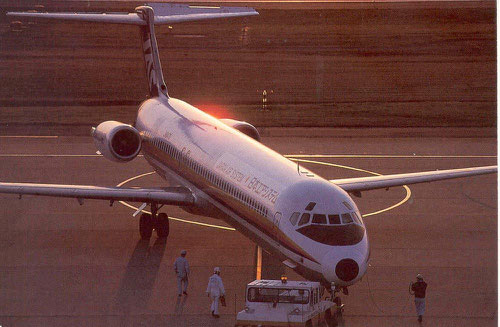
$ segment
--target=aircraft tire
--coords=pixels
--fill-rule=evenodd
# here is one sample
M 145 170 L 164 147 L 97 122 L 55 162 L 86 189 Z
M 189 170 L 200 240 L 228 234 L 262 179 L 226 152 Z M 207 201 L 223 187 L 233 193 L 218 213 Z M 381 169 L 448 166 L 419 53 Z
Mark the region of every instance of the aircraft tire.
M 157 224 L 156 228 L 157 236 L 160 238 L 167 238 L 169 235 L 169 219 L 167 214 L 163 213 L 159 213 L 157 216 Z
M 139 230 L 141 238 L 141 239 L 145 240 L 149 240 L 151 238 L 152 234 L 153 227 L 153 223 L 151 215 L 144 213 L 142 213 L 140 217 L 139 226 Z

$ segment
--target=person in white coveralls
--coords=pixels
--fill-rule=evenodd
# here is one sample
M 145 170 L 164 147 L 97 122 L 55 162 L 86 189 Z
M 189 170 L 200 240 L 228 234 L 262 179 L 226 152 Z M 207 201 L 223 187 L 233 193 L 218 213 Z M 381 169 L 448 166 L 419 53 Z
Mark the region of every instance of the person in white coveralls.
M 216 318 L 219 318 L 219 300 L 221 296 L 225 296 L 225 291 L 224 286 L 222 280 L 220 276 L 220 270 L 219 266 L 214 268 L 214 273 L 209 279 L 207 289 L 206 291 L 209 297 L 212 299 L 211 310 L 212 315 Z
M 181 292 L 186 295 L 187 295 L 188 280 L 189 272 L 189 264 L 186 258 L 185 259 L 187 252 L 186 250 L 182 250 L 181 252 L 181 256 L 176 259 L 174 263 L 174 270 L 176 274 L 177 278 L 178 286 L 178 296 L 181 296 Z

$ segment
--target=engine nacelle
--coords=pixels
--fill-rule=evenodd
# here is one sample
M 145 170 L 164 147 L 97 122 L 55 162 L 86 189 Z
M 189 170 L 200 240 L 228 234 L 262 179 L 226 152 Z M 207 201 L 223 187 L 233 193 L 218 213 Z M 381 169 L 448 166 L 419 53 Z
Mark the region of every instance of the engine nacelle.
M 141 137 L 139 131 L 130 125 L 114 121 L 107 121 L 100 124 L 95 128 L 92 129 L 92 135 L 97 148 L 106 159 L 118 162 L 127 162 L 135 158 L 139 153 L 141 149 Z
M 234 120 L 232 119 L 220 119 L 220 121 L 229 126 L 256 140 L 260 142 L 261 139 L 260 134 L 256 128 L 252 125 L 246 122 Z

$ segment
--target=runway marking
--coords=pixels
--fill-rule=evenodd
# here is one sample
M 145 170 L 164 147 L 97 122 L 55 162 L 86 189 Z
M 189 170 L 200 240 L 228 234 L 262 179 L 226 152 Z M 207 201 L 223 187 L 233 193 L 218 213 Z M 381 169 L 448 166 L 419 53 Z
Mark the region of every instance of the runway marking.
M 67 154 L 63 155 L 53 154 L 0 154 L 0 157 L 82 157 L 80 158 L 87 157 L 103 157 L 102 155 L 92 154 L 87 154 L 89 155 L 83 154 Z
M 330 166 L 362 172 L 370 174 L 377 176 L 382 176 L 382 174 L 358 168 L 348 166 L 322 162 L 302 159 L 294 159 L 294 161 L 301 162 Z M 406 195 L 404 199 L 397 203 L 393 205 L 383 209 L 374 212 L 363 214 L 362 217 L 367 217 L 382 213 L 393 209 L 403 204 L 408 201 L 411 196 L 411 191 L 409 187 L 405 185 L 402 186 L 406 191 Z M 207 227 L 216 228 L 226 230 L 235 231 L 236 229 L 229 227 L 224 226 L 205 223 L 173 217 L 169 216 L 169 220 L 170 219 L 181 222 Z M 132 177 L 118 184 L 117 187 L 120 187 L 134 180 L 150 175 L 155 174 L 155 172 L 149 172 Z M 124 201 L 119 201 L 119 203 L 136 211 L 139 207 L 135 207 Z M 144 210 L 140 211 L 151 215 L 151 212 Z M 259 270 L 257 270 L 257 274 L 259 274 Z
M 370 171 L 358 168 L 348 166 L 322 162 L 302 159 L 292 159 L 293 161 L 309 163 L 336 167 L 346 169 L 362 172 L 370 174 L 377 176 L 384 176 L 381 174 Z M 371 216 L 385 212 L 393 209 L 403 204 L 408 201 L 411 196 L 411 190 L 407 185 L 403 185 L 406 191 L 406 195 L 404 199 L 397 203 L 389 207 L 373 212 L 361 215 L 365 217 Z
M 284 155 L 294 161 L 330 166 L 357 171 L 379 176 L 383 176 L 380 174 L 366 170 L 343 165 L 303 159 L 293 159 L 295 158 L 304 157 L 313 158 L 424 158 L 496 158 L 496 156 L 411 156 L 389 155 L 303 155 Z M 57 154 L 0 154 L 0 157 L 73 157 L 84 158 L 88 157 L 95 158 L 104 156 L 96 154 L 65 154 L 61 155 Z M 407 202 L 411 196 L 411 191 L 409 187 L 405 185 L 403 185 L 407 193 L 404 199 L 392 206 L 373 212 L 362 215 L 364 217 L 366 217 L 382 213 L 393 209 Z M 234 228 L 210 224 L 173 217 L 168 217 L 173 220 L 181 222 L 222 229 L 234 231 Z M 154 172 L 139 175 L 131 178 L 117 185 L 119 187 L 135 179 L 154 173 Z M 123 201 L 118 201 L 123 205 L 136 210 L 139 209 Z M 148 211 L 142 210 L 142 212 L 149 213 Z M 141 157 L 144 155 L 137 155 Z
M 60 136 L 36 136 L 18 135 L 2 135 L 0 138 L 41 138 L 50 139 L 57 138 Z
M 319 155 L 297 154 L 283 155 L 288 158 L 425 158 L 429 159 L 430 158 L 434 159 L 439 158 L 447 159 L 468 158 L 498 158 L 494 155 L 372 155 L 368 154 L 358 155 L 350 155 L 346 154 L 340 155 Z
M 346 154 L 334 155 L 326 155 L 292 154 L 284 155 L 284 157 L 291 159 L 296 158 L 403 158 L 407 159 L 412 158 L 440 159 L 465 159 L 470 158 L 474 159 L 483 158 L 497 158 L 496 155 L 431 155 L 372 155 L 368 154 L 358 155 L 350 155 Z M 92 154 L 0 154 L 0 157 L 103 157 L 102 155 Z M 136 157 L 143 157 L 143 155 L 141 154 Z
M 224 230 L 235 231 L 235 229 L 231 227 L 228 227 L 224 226 L 205 223 L 189 220 L 173 217 L 169 216 L 169 219 L 176 221 L 207 227 L 216 228 Z M 150 173 L 146 173 L 139 175 L 135 176 L 124 181 L 118 184 L 117 187 L 120 187 L 136 179 L 137 179 L 150 175 L 155 174 L 155 172 L 148 172 Z M 124 201 L 119 201 L 119 203 L 134 210 L 134 211 L 138 210 L 138 207 L 135 207 Z M 145 210 L 140 211 L 148 214 L 151 214 L 151 212 Z

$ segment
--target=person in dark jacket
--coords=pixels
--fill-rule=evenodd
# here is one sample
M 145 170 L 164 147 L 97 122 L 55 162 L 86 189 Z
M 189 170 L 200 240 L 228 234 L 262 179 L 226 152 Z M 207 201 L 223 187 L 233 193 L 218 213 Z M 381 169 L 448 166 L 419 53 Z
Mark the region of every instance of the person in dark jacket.
M 411 284 L 411 290 L 413 293 L 415 297 L 415 304 L 416 310 L 418 317 L 418 321 L 422 323 L 422 319 L 425 312 L 425 299 L 427 284 L 423 279 L 422 275 L 419 274 L 415 277 L 417 278 L 417 282 Z

